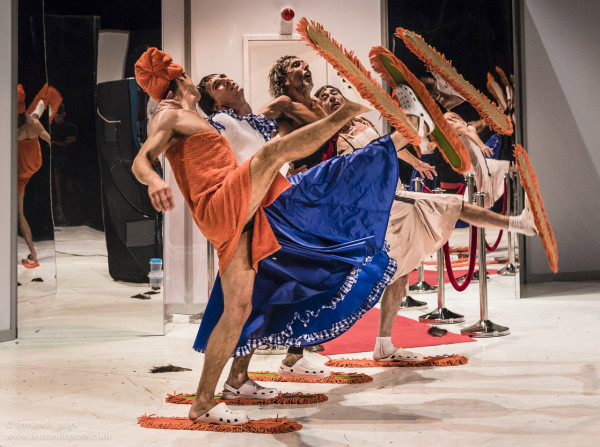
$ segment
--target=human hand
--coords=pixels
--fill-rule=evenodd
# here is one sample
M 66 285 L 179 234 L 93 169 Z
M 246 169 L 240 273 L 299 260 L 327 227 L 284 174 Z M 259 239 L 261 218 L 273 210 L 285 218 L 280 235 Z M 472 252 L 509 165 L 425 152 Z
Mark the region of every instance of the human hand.
M 175 204 L 174 203 L 173 195 L 170 186 L 166 182 L 159 177 L 157 179 L 148 185 L 148 194 L 152 203 L 153 207 L 158 211 L 166 212 L 174 208 Z
M 299 173 L 304 172 L 307 170 L 307 165 L 303 165 L 296 169 L 294 167 L 293 163 L 290 162 L 289 165 L 288 171 L 286 175 L 286 177 L 290 177 L 294 175 Z
M 493 149 L 488 146 L 484 144 L 482 145 L 480 145 L 480 149 L 486 158 L 487 157 L 492 157 L 493 153 Z
M 437 176 L 437 173 L 434 167 L 426 163 L 419 160 L 419 162 L 413 167 L 420 173 L 421 177 L 425 177 L 430 180 L 433 180 L 434 176 Z

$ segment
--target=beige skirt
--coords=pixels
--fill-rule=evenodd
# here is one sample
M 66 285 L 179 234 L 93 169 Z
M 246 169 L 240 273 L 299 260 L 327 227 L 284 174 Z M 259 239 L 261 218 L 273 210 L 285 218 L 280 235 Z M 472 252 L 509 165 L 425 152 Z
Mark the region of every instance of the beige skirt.
M 474 174 L 477 191 L 486 193 L 484 200 L 484 208 L 490 208 L 504 193 L 504 174 L 509 169 L 510 163 L 509 161 L 486 158 L 476 144 L 466 137 L 461 137 L 468 150 L 472 164 L 472 169 L 468 172 Z
M 396 194 L 406 200 L 402 201 L 395 200 L 391 208 L 390 218 L 386 235 L 386 239 L 390 245 L 389 256 L 397 261 L 398 267 L 392 281 L 410 272 L 419 265 L 419 263 L 432 254 L 447 242 L 461 213 L 464 199 L 460 195 L 419 193 L 399 190 Z

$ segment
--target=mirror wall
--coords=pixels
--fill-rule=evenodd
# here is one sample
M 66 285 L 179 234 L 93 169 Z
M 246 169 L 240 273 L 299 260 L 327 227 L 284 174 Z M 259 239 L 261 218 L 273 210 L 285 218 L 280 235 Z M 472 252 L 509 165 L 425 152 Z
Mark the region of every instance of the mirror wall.
M 509 213 L 507 207 L 512 206 L 514 212 L 517 195 L 509 192 L 504 200 L 504 176 L 514 158 L 512 151 L 515 135 L 499 135 L 484 124 L 476 110 L 467 103 L 446 91 L 436 81 L 423 62 L 410 52 L 402 41 L 393 35 L 398 26 L 415 32 L 447 58 L 463 77 L 498 105 L 501 110 L 512 119 L 514 129 L 514 88 L 513 23 L 512 2 L 508 0 L 493 2 L 466 1 L 454 2 L 393 0 L 387 1 L 388 15 L 388 47 L 417 77 L 421 78 L 442 110 L 456 113 L 477 132 L 477 140 L 461 137 L 470 153 L 476 190 L 486 192 L 485 206 L 499 212 Z M 509 263 L 518 268 L 518 250 L 515 237 L 510 243 L 506 233 L 499 235 L 499 231 L 487 231 L 487 264 L 490 293 L 498 293 L 503 296 L 518 297 L 518 272 L 503 277 L 502 273 L 511 273 L 512 268 L 504 269 Z M 465 187 L 465 178 L 451 170 L 438 151 L 434 150 L 426 160 L 437 167 L 438 182 L 426 182 L 430 188 L 440 187 L 448 193 L 460 193 Z M 467 273 L 470 239 L 467 225 L 460 220 L 450 240 L 452 264 L 457 277 Z M 412 172 L 409 166 L 400 172 L 403 183 L 410 184 Z M 435 258 L 427 262 L 435 269 Z M 445 288 L 455 293 L 449 284 Z M 471 285 L 469 289 L 476 289 L 477 285 Z
M 25 213 L 31 225 L 35 247 L 43 247 L 43 258 L 38 255 L 40 266 L 23 270 L 27 277 L 20 274 L 18 325 L 20 337 L 42 337 L 147 334 L 163 334 L 163 306 L 161 289 L 151 289 L 148 283 L 149 262 L 151 258 L 162 258 L 161 218 L 149 204 L 145 188 L 134 180 L 130 170 L 132 161 L 146 135 L 146 101 L 133 80 L 133 65 L 141 53 L 150 46 L 161 46 L 161 1 L 141 2 L 86 2 L 47 0 L 19 1 L 19 82 L 27 85 L 29 102 L 40 89 L 43 103 L 40 121 L 49 132 L 51 143 L 46 149 L 42 142 L 42 166 L 27 185 L 25 195 Z M 43 282 L 31 282 L 28 276 L 43 276 Z M 43 283 L 43 293 L 38 291 Z

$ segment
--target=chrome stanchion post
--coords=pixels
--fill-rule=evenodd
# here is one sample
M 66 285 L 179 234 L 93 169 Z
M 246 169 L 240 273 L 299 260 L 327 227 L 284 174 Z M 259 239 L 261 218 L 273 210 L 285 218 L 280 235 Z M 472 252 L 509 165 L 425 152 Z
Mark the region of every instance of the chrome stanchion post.
M 497 272 L 498 274 L 504 276 L 513 276 L 517 273 L 518 269 L 515 265 L 514 246 L 514 234 L 507 231 L 508 247 L 508 264 Z M 506 209 L 506 216 L 512 216 L 512 203 L 511 205 L 513 194 L 512 177 L 510 171 L 506 171 L 505 175 L 506 201 L 507 204 Z
M 444 252 L 442 246 L 437 253 L 437 287 L 438 307 L 433 311 L 419 317 L 419 322 L 444 324 L 459 323 L 464 321 L 464 316 L 453 312 L 445 308 L 445 297 L 444 274 Z M 434 193 L 438 194 L 446 192 L 444 190 L 439 188 L 435 188 Z
M 422 261 L 418 267 L 418 281 L 414 284 L 409 287 L 409 291 L 418 294 L 435 292 L 437 289 L 437 287 L 429 284 L 425 281 L 424 270 L 424 264 Z M 415 192 L 423 192 L 423 178 L 416 177 L 412 180 L 414 183 L 414 188 Z M 423 303 L 426 307 L 426 303 L 419 301 L 419 303 Z
M 461 334 L 473 337 L 493 337 L 507 335 L 510 333 L 509 328 L 495 324 L 489 320 L 488 313 L 487 284 L 487 279 L 486 275 L 480 275 L 479 285 L 480 299 L 480 321 L 467 328 L 461 329 Z M 482 227 L 478 227 L 477 241 L 478 247 L 478 259 L 480 270 L 485 271 L 486 263 L 485 229 Z M 483 207 L 485 194 L 486 193 L 480 192 L 475 194 L 477 205 Z

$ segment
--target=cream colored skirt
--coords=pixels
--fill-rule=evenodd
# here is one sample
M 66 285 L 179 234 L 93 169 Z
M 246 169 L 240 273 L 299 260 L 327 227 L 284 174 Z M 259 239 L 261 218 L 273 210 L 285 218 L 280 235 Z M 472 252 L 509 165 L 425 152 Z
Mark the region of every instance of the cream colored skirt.
M 432 254 L 447 242 L 461 213 L 464 199 L 459 195 L 419 193 L 399 190 L 396 194 L 407 201 L 395 200 L 391 208 L 390 218 L 386 235 L 386 239 L 390 245 L 389 256 L 397 261 L 398 267 L 392 281 L 410 272 L 419 265 L 419 263 Z

